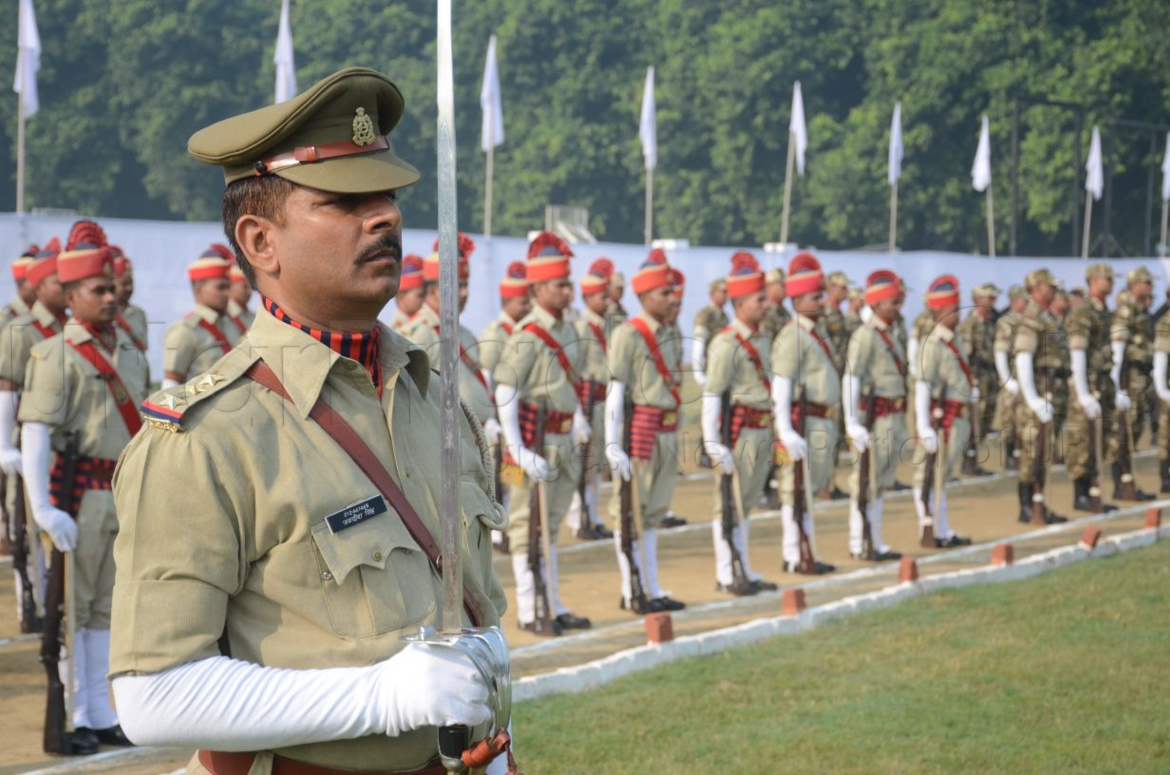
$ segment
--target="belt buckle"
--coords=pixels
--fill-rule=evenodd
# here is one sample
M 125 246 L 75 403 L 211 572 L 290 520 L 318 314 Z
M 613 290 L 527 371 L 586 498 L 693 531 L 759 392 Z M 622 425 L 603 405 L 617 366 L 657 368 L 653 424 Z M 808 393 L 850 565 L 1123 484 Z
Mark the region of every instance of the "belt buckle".
M 560 425 L 560 433 L 565 434 L 570 433 L 572 426 L 572 418 L 566 418 L 561 420 Z
M 662 414 L 661 423 L 662 428 L 663 427 L 677 424 L 677 411 L 667 411 Z

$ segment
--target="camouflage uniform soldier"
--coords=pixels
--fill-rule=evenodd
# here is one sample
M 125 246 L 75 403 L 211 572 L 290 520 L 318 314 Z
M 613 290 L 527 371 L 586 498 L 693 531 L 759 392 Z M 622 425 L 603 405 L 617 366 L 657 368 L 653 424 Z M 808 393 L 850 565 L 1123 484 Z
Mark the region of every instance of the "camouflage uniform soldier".
M 423 285 L 423 258 L 413 254 L 407 254 L 402 260 L 400 278 L 400 290 L 395 299 L 396 307 L 391 326 L 396 333 L 404 334 L 413 324 L 413 318 L 421 308 L 424 300 Z
M 1154 348 L 1153 384 L 1158 398 L 1158 432 L 1156 441 L 1159 463 L 1162 493 L 1170 493 L 1170 384 L 1168 384 L 1168 362 L 1170 362 L 1170 315 L 1164 315 L 1157 320 Z
M 850 288 L 848 296 L 849 308 L 848 312 L 845 316 L 846 330 L 847 334 L 846 339 L 846 347 L 841 350 L 843 353 L 847 348 L 847 342 L 852 336 L 855 331 L 863 325 L 862 310 L 866 308 L 864 297 L 864 290 L 860 288 Z
M 709 286 L 709 294 L 710 302 L 697 313 L 694 319 L 690 356 L 695 380 L 701 389 L 706 385 L 706 360 L 711 340 L 728 325 L 729 321 L 724 309 L 728 296 L 726 280 L 720 278 L 712 281 Z
M 999 290 L 993 283 L 978 285 L 972 292 L 974 307 L 958 328 L 959 338 L 963 344 L 963 353 L 975 376 L 979 397 L 977 409 L 979 413 L 979 428 L 985 434 L 992 426 L 995 404 L 992 397 L 996 395 L 999 388 L 994 360 L 994 330 L 991 322 Z M 974 438 L 974 423 L 971 442 L 965 452 L 962 470 L 964 475 L 980 476 L 988 474 L 979 465 L 979 452 L 976 445 L 983 440 Z
M 1015 328 L 1028 301 L 1028 295 L 1023 286 L 1015 285 L 1009 289 L 1010 306 L 996 320 L 993 347 L 996 368 L 1001 388 L 997 394 L 993 428 L 999 432 L 1003 447 L 1005 470 L 1014 471 L 1019 470 L 1019 453 L 1015 420 L 1015 410 L 1020 386 L 1014 375 L 1014 366 L 1012 362 Z
M 1042 493 L 1036 490 L 1036 477 L 1039 472 L 1043 484 L 1048 483 L 1047 470 L 1051 462 L 1051 451 L 1054 440 L 1053 408 L 1060 393 L 1067 395 L 1068 379 L 1071 374 L 1068 342 L 1059 320 L 1048 310 L 1059 282 L 1047 269 L 1039 269 L 1027 274 L 1025 284 L 1031 296 L 1016 326 L 1013 342 L 1014 359 L 1021 400 L 1017 402 L 1015 417 L 1021 453 L 1019 479 L 1020 522 L 1031 522 L 1034 498 L 1043 498 Z M 1046 502 L 1043 506 L 1044 521 L 1049 524 L 1068 521 L 1048 509 Z
M 781 269 L 777 268 L 769 270 L 765 273 L 765 289 L 767 300 L 765 315 L 761 323 L 761 330 L 770 343 L 771 341 L 791 318 L 791 315 L 782 304 L 787 296 L 785 272 Z
M 1122 469 L 1127 467 L 1130 478 L 1134 469 L 1132 456 L 1137 442 L 1149 421 L 1149 405 L 1147 401 L 1150 391 L 1153 360 L 1154 323 L 1149 311 L 1152 303 L 1153 278 L 1145 267 L 1139 267 L 1128 272 L 1126 293 L 1119 294 L 1111 331 L 1111 346 L 1113 353 L 1113 369 L 1118 378 L 1117 412 L 1114 417 L 1113 432 L 1110 437 L 1110 448 L 1115 451 L 1113 458 L 1114 499 L 1121 499 L 1125 492 Z M 1120 437 L 1121 423 L 1128 423 L 1128 461 L 1121 461 Z M 1133 498 L 1125 499 L 1141 501 L 1153 500 L 1154 496 L 1143 491 L 1134 483 Z
M 608 331 L 611 335 L 616 327 L 627 320 L 629 316 L 622 303 L 626 284 L 624 273 L 613 271 L 609 280 L 609 292 L 610 304 L 606 314 L 607 319 Z
M 824 314 L 820 322 L 821 327 L 825 332 L 838 359 L 837 364 L 839 371 L 844 369 L 844 360 L 849 338 L 852 332 L 845 314 L 841 310 L 841 306 L 850 294 L 849 288 L 851 281 L 842 271 L 834 271 L 827 276 L 824 304 Z M 790 293 L 790 297 L 795 295 Z

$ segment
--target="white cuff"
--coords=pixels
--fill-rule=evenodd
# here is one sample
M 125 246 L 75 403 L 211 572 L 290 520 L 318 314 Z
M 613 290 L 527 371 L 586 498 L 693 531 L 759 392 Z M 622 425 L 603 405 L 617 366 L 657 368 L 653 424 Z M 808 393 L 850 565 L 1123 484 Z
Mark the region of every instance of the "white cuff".
M 1026 402 L 1030 404 L 1040 399 L 1034 382 L 1033 365 L 1033 354 L 1028 352 L 1021 352 L 1016 355 L 1015 362 L 1017 379 L 1022 394 Z
M 722 406 L 722 398 L 719 394 L 705 393 L 702 395 L 701 412 L 701 429 L 704 442 L 722 443 L 720 434 Z
M 1170 388 L 1167 384 L 1168 361 L 1170 361 L 1170 354 L 1159 351 L 1154 353 L 1153 375 L 1154 383 L 1157 394 L 1164 402 L 1170 402 Z
M 1070 353 L 1072 371 L 1074 380 L 1074 384 L 1078 398 L 1083 398 L 1091 395 L 1087 378 L 1087 355 L 1084 349 L 1072 349 Z
M 691 348 L 691 354 L 692 368 L 696 371 L 703 372 L 705 369 L 706 343 L 700 338 L 696 338 L 692 341 Z
M 16 391 L 0 391 L 0 448 L 15 450 L 16 446 L 14 438 L 19 397 Z
M 604 420 L 605 440 L 606 446 L 615 445 L 622 449 L 623 445 L 622 430 L 624 421 L 625 399 L 625 384 L 618 381 L 611 381 L 608 386 Z
M 1008 351 L 997 351 L 994 353 L 996 369 L 1001 383 L 1007 383 L 1012 377 Z
M 791 423 L 791 410 L 792 382 L 790 378 L 774 376 L 771 381 L 771 392 L 775 410 L 775 418 L 777 434 L 782 436 L 786 433 L 796 433 Z
M 50 500 L 50 463 L 52 450 L 51 443 L 51 432 L 49 426 L 41 423 L 30 422 L 23 424 L 21 434 L 22 468 L 29 506 L 33 512 L 34 518 L 52 507 Z
M 1111 370 L 1111 378 L 1114 383 L 1115 388 L 1119 391 L 1121 390 L 1121 371 L 1124 363 L 1126 343 L 1125 341 L 1111 341 L 1111 347 L 1113 359 Z
M 860 388 L 861 381 L 859 376 L 847 375 L 842 380 L 842 390 L 843 406 L 846 422 L 852 421 L 856 422 L 860 414 L 859 410 Z
M 919 380 L 915 385 L 915 400 L 916 422 L 919 431 L 919 435 L 923 435 L 922 430 L 932 428 L 932 417 L 930 409 L 931 393 L 931 387 L 929 383 Z
M 519 422 L 519 412 L 518 391 L 514 386 L 501 383 L 495 388 L 495 398 L 500 425 L 506 446 L 517 450 L 523 446 Z

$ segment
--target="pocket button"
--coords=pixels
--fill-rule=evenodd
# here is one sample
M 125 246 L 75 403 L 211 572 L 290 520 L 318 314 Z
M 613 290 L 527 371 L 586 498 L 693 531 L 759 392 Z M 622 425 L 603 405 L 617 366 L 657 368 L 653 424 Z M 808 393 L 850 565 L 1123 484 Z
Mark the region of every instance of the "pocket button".
M 378 551 L 374 551 L 372 555 L 372 559 L 376 562 L 380 562 L 382 560 L 383 556 L 382 552 Z

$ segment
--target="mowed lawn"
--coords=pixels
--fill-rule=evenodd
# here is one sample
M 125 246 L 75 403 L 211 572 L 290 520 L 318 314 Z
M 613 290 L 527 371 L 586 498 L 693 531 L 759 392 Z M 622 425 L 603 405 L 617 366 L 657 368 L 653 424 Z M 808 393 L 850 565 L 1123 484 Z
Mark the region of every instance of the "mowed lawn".
M 809 632 L 641 673 L 592 692 L 518 704 L 514 717 L 519 765 L 530 775 L 596 773 L 607 775 L 661 773 L 1170 773 L 1170 541 L 1110 558 L 1083 562 L 1030 580 L 950 591 L 831 624 Z

